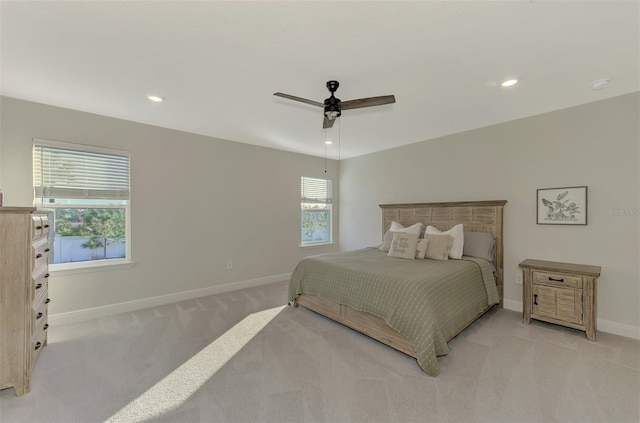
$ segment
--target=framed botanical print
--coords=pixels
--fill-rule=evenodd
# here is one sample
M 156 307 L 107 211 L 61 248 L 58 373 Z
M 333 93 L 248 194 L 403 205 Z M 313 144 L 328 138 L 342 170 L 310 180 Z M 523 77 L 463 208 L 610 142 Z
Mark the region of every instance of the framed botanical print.
M 553 188 L 537 189 L 537 224 L 566 225 L 587 225 L 587 186 L 580 186 L 576 187 Z

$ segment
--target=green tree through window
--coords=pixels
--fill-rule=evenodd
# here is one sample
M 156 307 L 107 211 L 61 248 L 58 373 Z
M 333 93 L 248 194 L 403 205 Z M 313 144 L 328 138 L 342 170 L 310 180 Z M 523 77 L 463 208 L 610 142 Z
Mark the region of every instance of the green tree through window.
M 87 241 L 81 244 L 83 248 L 88 248 L 94 250 L 102 247 L 102 255 L 95 258 L 107 258 L 107 247 L 109 245 L 125 241 L 126 237 L 126 219 L 125 210 L 121 209 L 56 209 L 56 233 L 62 237 L 69 236 L 90 237 Z

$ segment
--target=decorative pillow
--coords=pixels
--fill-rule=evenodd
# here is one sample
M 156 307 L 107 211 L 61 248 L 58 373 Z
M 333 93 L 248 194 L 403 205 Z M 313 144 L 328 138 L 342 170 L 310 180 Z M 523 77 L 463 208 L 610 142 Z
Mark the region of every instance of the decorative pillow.
M 418 223 L 411 226 L 407 228 L 403 227 L 399 222 L 392 221 L 390 228 L 384 235 L 382 246 L 378 249 L 381 251 L 388 252 L 390 248 L 394 233 L 414 233 L 419 235 L 421 231 L 422 223 Z
M 460 259 L 463 254 L 464 239 L 463 224 L 459 224 L 446 231 L 441 231 L 436 228 L 432 226 L 427 226 L 425 233 L 425 238 L 427 234 L 446 234 L 450 235 L 454 238 L 454 242 L 453 246 L 449 252 L 449 257 L 455 259 Z
M 415 258 L 424 259 L 425 257 L 426 252 L 428 243 L 427 239 L 418 239 L 418 241 L 416 247 L 416 251 Z
M 390 249 L 387 255 L 391 257 L 396 257 L 408 259 L 414 259 L 415 257 L 416 247 L 418 239 L 419 234 L 411 234 L 398 232 L 394 233 Z
M 427 247 L 426 251 L 425 258 L 429 259 L 442 260 L 448 260 L 449 255 L 450 251 L 454 244 L 454 239 L 451 235 L 445 234 L 440 235 L 434 234 L 425 234 L 425 238 L 427 241 Z
M 483 258 L 491 262 L 493 261 L 493 256 L 495 245 L 495 237 L 493 234 L 485 232 L 464 232 L 464 240 L 463 255 L 467 256 Z

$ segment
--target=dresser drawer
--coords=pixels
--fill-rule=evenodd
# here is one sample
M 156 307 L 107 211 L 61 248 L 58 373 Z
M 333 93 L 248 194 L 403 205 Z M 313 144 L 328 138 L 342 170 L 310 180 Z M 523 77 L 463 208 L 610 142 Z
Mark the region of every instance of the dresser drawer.
M 47 237 L 44 237 L 37 240 L 32 243 L 32 269 L 34 270 L 39 267 L 47 264 L 50 250 Z
M 48 281 L 49 275 L 47 266 L 42 266 L 37 268 L 33 275 L 31 279 L 32 287 L 31 291 L 32 295 L 30 299 L 31 304 L 35 300 L 40 296 L 42 292 L 48 290 Z
M 31 332 L 35 338 L 36 337 L 36 333 L 41 330 L 46 324 L 48 320 L 48 292 L 45 288 L 41 296 L 38 297 L 38 302 L 34 303 L 31 310 L 32 315 L 31 320 Z
M 582 289 L 583 285 L 583 281 L 582 277 L 571 275 L 538 271 L 533 271 L 533 283 L 537 283 L 555 286 L 566 287 L 571 288 Z
M 48 237 L 50 227 L 49 218 L 46 214 L 40 216 L 42 225 L 42 236 L 44 237 Z
M 43 235 L 43 227 L 41 215 L 35 215 L 35 214 L 31 216 L 32 222 L 31 228 L 32 230 L 32 239 L 35 240 L 41 238 Z
M 31 344 L 31 351 L 33 358 L 31 362 L 31 368 L 32 370 L 40 354 L 47 342 L 47 329 L 48 328 L 44 327 L 34 334 Z

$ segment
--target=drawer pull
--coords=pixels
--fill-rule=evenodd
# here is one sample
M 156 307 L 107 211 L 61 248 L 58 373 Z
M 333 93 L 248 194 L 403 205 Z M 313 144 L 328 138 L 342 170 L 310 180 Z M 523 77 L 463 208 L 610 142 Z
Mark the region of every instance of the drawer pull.
M 35 350 L 37 351 L 42 346 L 41 342 L 37 342 L 35 346 Z
M 40 254 L 39 252 L 36 256 L 37 259 L 41 258 L 42 256 L 41 252 Z
M 45 227 L 43 228 L 48 228 L 51 226 L 47 224 L 43 226 Z
M 36 284 L 35 288 L 36 290 L 41 288 L 43 286 L 41 285 L 43 284 L 40 283 Z
M 49 324 L 45 324 L 43 327 L 44 332 L 45 331 L 49 328 Z
M 537 300 L 537 298 L 538 294 L 534 294 L 534 300 L 533 304 L 536 305 L 538 305 Z
M 43 251 L 45 252 L 49 252 L 50 250 L 50 248 L 47 248 Z
M 42 226 L 40 225 L 35 227 L 37 228 L 35 229 L 41 230 L 42 228 Z
M 39 312 L 36 317 L 36 320 L 40 319 L 41 317 L 42 319 L 43 313 L 41 312 Z
M 51 299 L 49 298 L 48 297 L 45 301 L 45 305 L 46 304 L 50 303 Z
M 551 277 L 547 278 L 551 281 L 559 282 L 562 283 L 564 282 L 564 278 L 556 279 Z
M 43 276 L 46 278 L 47 278 L 51 275 L 48 273 L 47 273 Z

